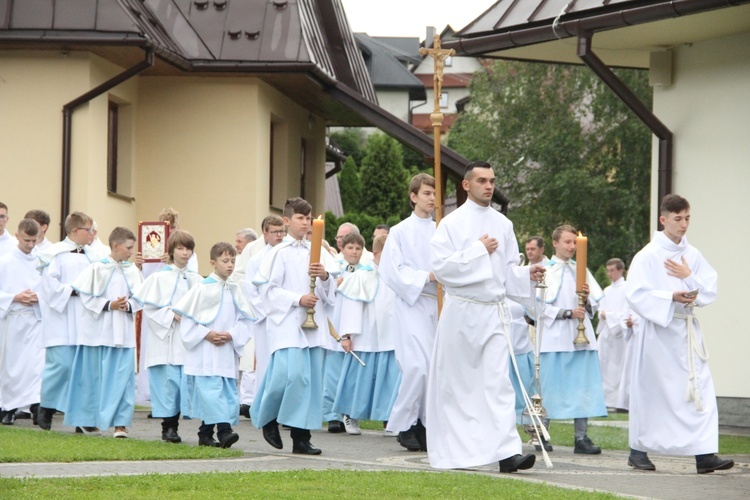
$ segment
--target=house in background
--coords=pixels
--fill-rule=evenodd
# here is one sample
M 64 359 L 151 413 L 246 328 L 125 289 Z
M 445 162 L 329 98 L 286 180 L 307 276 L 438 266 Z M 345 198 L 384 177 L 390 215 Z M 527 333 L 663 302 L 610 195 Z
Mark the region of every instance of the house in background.
M 328 126 L 374 126 L 428 156 L 433 150 L 432 139 L 381 108 L 339 0 L 5 0 L 0 2 L 0 163 L 4 181 L 0 199 L 9 205 L 13 224 L 27 209 L 47 209 L 56 225 L 71 211 L 89 212 L 97 221 L 104 239 L 114 226 L 136 227 L 139 221 L 154 220 L 162 208 L 172 206 L 181 212 L 181 225 L 195 235 L 202 273 L 207 273 L 209 248 L 217 241 L 231 241 L 237 229 L 257 225 L 270 212 L 278 213 L 289 196 L 305 196 L 317 214 L 324 212 L 326 163 L 330 156 L 325 139 Z M 443 146 L 442 159 L 447 175 L 460 177 L 466 159 Z
M 464 57 L 448 57 L 445 61 L 442 91 L 440 99 L 440 107 L 444 117 L 441 130 L 443 134 L 447 133 L 458 116 L 461 106 L 469 99 L 470 91 L 470 83 L 474 73 L 482 69 L 482 64 L 480 58 Z M 419 64 L 414 68 L 413 73 L 422 83 L 426 90 L 426 103 L 413 107 L 412 124 L 417 128 L 432 135 L 433 129 L 430 117 L 434 107 L 434 62 L 432 57 L 423 56 Z M 441 45 L 455 39 L 455 31 L 448 25 L 440 34 Z M 434 28 L 428 28 L 426 40 L 421 44 L 429 49 L 433 44 Z
M 750 143 L 747 139 L 750 116 L 750 0 L 701 0 L 600 0 L 581 2 L 562 0 L 532 0 L 521 2 L 500 0 L 457 34 L 459 40 L 445 44 L 464 56 L 501 58 L 586 65 L 615 92 L 653 132 L 651 221 L 653 230 L 657 229 L 658 206 L 663 195 L 672 192 L 685 196 L 691 203 L 692 222 L 688 237 L 718 271 L 720 285 L 717 303 L 698 313 L 709 350 L 719 406 L 720 424 L 750 427 L 750 387 L 745 382 L 750 374 L 746 357 L 750 349 L 750 339 L 744 328 L 746 277 L 735 269 L 739 254 L 750 245 L 750 236 L 739 221 L 749 209 L 746 186 L 750 184 Z M 653 107 L 638 101 L 610 70 L 610 66 L 648 69 L 653 92 Z
M 412 108 L 417 103 L 423 103 L 426 99 L 425 88 L 420 79 L 412 73 L 412 69 L 422 61 L 419 52 L 420 43 L 417 37 L 372 37 L 363 33 L 355 33 L 355 40 L 362 53 L 364 61 L 381 107 L 407 123 L 411 123 Z

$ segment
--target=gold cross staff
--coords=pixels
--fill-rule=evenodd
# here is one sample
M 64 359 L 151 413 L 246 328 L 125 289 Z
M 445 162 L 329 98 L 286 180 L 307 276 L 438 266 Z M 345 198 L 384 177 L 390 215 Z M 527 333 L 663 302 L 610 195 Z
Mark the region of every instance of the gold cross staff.
M 440 100 L 442 91 L 443 75 L 446 58 L 455 55 L 454 49 L 441 49 L 441 41 L 439 35 L 434 34 L 432 49 L 422 48 L 419 51 L 421 55 L 428 55 L 434 58 L 434 75 L 433 80 L 434 102 L 434 109 L 430 116 L 431 122 L 433 126 L 434 144 L 434 176 L 436 181 L 435 204 L 435 217 L 436 225 L 441 222 L 443 210 L 442 176 L 441 165 L 441 129 L 444 116 L 440 108 Z M 438 283 L 437 291 L 438 303 L 438 316 L 442 308 L 442 286 Z

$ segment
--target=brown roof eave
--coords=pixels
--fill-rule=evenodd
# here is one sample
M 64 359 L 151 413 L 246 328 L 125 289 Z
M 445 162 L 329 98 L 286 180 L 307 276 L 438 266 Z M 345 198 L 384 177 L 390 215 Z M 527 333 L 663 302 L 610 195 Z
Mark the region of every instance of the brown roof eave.
M 506 31 L 468 37 L 443 43 L 443 48 L 453 48 L 460 55 L 475 56 L 489 52 L 551 41 L 561 38 L 573 37 L 586 32 L 592 33 L 641 24 L 750 3 L 750 0 L 663 0 L 658 3 L 627 5 L 616 11 L 602 12 L 598 14 L 588 11 L 562 17 L 553 30 L 552 19 L 548 24 L 531 26 L 521 25 L 510 27 Z
M 415 127 L 396 117 L 377 105 L 368 101 L 362 96 L 345 85 L 339 83 L 325 89 L 328 94 L 348 107 L 367 121 L 387 134 L 408 145 L 426 157 L 432 157 L 434 153 L 434 139 Z M 462 180 L 465 167 L 470 161 L 445 145 L 441 145 L 441 163 L 450 173 L 451 177 Z M 496 186 L 493 197 L 493 201 L 500 205 L 503 213 L 507 212 L 509 198 Z

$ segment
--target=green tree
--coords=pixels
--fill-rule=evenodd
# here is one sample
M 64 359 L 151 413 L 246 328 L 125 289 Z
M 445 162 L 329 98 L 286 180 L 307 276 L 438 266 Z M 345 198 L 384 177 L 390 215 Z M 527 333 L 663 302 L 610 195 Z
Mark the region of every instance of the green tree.
M 488 160 L 495 168 L 499 185 L 510 197 L 509 215 L 520 238 L 536 234 L 549 237 L 556 226 L 566 223 L 574 225 L 589 236 L 590 268 L 596 269 L 611 257 L 618 256 L 628 262 L 639 248 L 648 241 L 648 212 L 651 140 L 649 131 L 588 68 L 545 64 L 497 61 L 485 71 L 476 74 L 471 84 L 471 106 L 457 121 L 451 131 L 448 144 L 468 158 Z M 622 70 L 617 72 L 642 100 L 650 102 L 651 96 L 645 71 Z
M 330 134 L 331 138 L 346 155 L 353 158 L 356 165 L 361 165 L 364 154 L 364 149 L 367 142 L 367 138 L 363 130 L 358 128 L 345 128 L 345 129 L 334 132 Z
M 339 189 L 344 211 L 347 212 L 359 211 L 361 198 L 362 185 L 358 168 L 352 156 L 349 156 L 342 166 L 342 170 L 338 174 Z
M 370 136 L 361 167 L 362 192 L 360 205 L 362 212 L 384 221 L 395 214 L 406 217 L 410 210 L 408 203 L 408 184 L 407 171 L 403 165 L 403 151 L 401 145 L 395 140 L 382 134 L 377 133 Z

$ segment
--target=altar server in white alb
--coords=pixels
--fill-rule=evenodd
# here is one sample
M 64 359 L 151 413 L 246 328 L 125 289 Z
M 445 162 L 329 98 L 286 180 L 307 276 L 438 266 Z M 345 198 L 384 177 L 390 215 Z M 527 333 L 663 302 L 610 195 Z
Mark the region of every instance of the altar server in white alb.
M 133 291 L 141 285 L 142 280 L 140 270 L 129 260 L 132 255 L 136 239 L 132 231 L 123 227 L 116 227 L 109 236 L 110 256 L 93 263 L 82 272 L 73 283 L 73 288 L 81 298 L 85 311 L 81 319 L 77 339 L 77 346 L 71 374 L 64 425 L 81 427 L 87 433 L 114 427 L 114 438 L 128 438 L 127 427 L 131 425 L 135 404 L 135 344 L 134 313 L 142 308 L 140 303 L 133 298 Z
M 198 432 L 200 446 L 210 446 L 228 448 L 238 441 L 239 436 L 231 427 L 239 423 L 239 398 L 236 380 L 239 356 L 250 337 L 250 325 L 257 315 L 248 301 L 240 284 L 228 281 L 234 267 L 236 252 L 234 246 L 226 242 L 218 242 L 210 249 L 210 261 L 215 271 L 189 290 L 173 307 L 174 313 L 181 316 L 180 335 L 186 349 L 184 371 L 187 376 L 189 403 L 185 413 L 186 417 L 201 419 L 201 425 Z M 218 441 L 213 438 L 215 425 Z
M 697 249 L 689 244 L 685 236 L 690 222 L 690 206 L 686 198 L 670 193 L 661 202 L 659 220 L 665 230 L 655 233 L 652 241 L 635 256 L 630 267 L 626 289 L 626 297 L 634 311 L 640 316 L 641 324 L 633 339 L 635 352 L 630 391 L 630 421 L 629 432 L 631 452 L 627 464 L 639 470 L 656 470 L 647 453 L 695 456 L 697 472 L 701 474 L 733 468 L 734 461 L 718 458 L 718 409 L 712 376 L 707 363 L 708 354 L 695 310 L 715 302 L 717 293 L 717 273 Z
M 509 376 L 511 345 L 508 326 L 511 319 L 505 301 L 506 295 L 533 307 L 531 277 L 537 278 L 544 274 L 543 266 L 520 267 L 518 246 L 511 221 L 490 206 L 494 189 L 495 175 L 490 163 L 476 161 L 467 165 L 462 185 L 468 196 L 468 200 L 440 223 L 431 242 L 431 263 L 438 280 L 445 288 L 446 296 L 438 326 L 427 388 L 427 434 L 429 462 L 432 467 L 444 469 L 470 467 L 499 462 L 501 472 L 514 472 L 532 467 L 535 462 L 535 454 L 521 455 L 522 444 L 516 428 L 515 395 Z
M 604 291 L 604 296 L 600 302 L 598 310 L 599 318 L 597 329 L 597 340 L 599 344 L 599 356 L 605 402 L 606 406 L 611 409 L 619 408 L 618 403 L 618 398 L 624 367 L 626 348 L 626 336 L 627 330 L 626 321 L 629 316 L 629 308 L 625 296 L 624 262 L 618 258 L 612 258 L 606 262 L 607 273 L 611 283 Z
M 282 449 L 284 445 L 277 425 L 282 424 L 291 426 L 292 453 L 319 455 L 322 451 L 311 444 L 311 429 L 321 429 L 323 420 L 322 399 L 325 350 L 329 335 L 328 322 L 324 308 L 335 303 L 336 282 L 321 262 L 310 262 L 310 243 L 305 237 L 311 222 L 311 205 L 303 198 L 290 198 L 285 204 L 283 220 L 288 229 L 289 238 L 275 247 L 266 255 L 254 280 L 262 298 L 265 313 L 268 347 L 271 357 L 251 410 L 252 423 L 262 429 L 264 438 L 273 448 Z M 308 308 L 313 308 L 316 327 L 302 328 Z M 311 293 L 311 277 L 314 277 L 314 293 Z
M 41 312 L 38 302 L 37 293 L 40 287 L 40 277 L 36 267 L 37 260 L 33 252 L 36 244 L 39 227 L 33 219 L 24 218 L 20 222 L 15 236 L 19 246 L 0 257 L 0 398 L 3 402 L 5 414 L 2 423 L 6 425 L 13 424 L 14 414 L 18 408 L 30 407 L 31 413 L 36 417 L 41 389 L 41 376 L 44 365 L 44 351 L 41 335 Z
M 545 407 L 551 419 L 574 419 L 574 454 L 601 454 L 601 448 L 595 445 L 587 434 L 589 417 L 608 416 L 603 393 L 596 339 L 591 321 L 603 296 L 603 292 L 590 271 L 586 269 L 586 281 L 583 285 L 584 307 L 580 307 L 576 281 L 577 262 L 573 258 L 576 252 L 576 229 L 569 225 L 561 225 L 553 231 L 553 246 L 555 253 L 546 266 L 547 303 L 544 309 L 544 325 L 540 348 L 540 384 Z M 582 318 L 588 343 L 575 344 L 577 329 Z
M 8 206 L 4 203 L 0 202 L 0 255 L 3 255 L 8 252 L 17 247 L 17 241 L 6 228 L 6 226 L 10 219 L 8 212 Z
M 409 188 L 410 203 L 413 209 L 412 215 L 392 228 L 384 248 L 379 269 L 380 277 L 395 293 L 392 327 L 396 358 L 402 374 L 399 392 L 387 425 L 388 431 L 397 432 L 400 445 L 411 451 L 427 451 L 425 428 L 427 424 L 425 396 L 430 363 L 437 325 L 437 286 L 430 262 L 430 241 L 435 232 L 435 222 L 430 214 L 435 209 L 435 179 L 430 175 L 422 173 L 412 177 Z
M 401 375 L 395 357 L 391 322 L 394 294 L 378 277 L 378 266 L 387 235 L 375 237 L 373 244 L 373 261 L 346 278 L 337 292 L 340 310 L 339 332 L 341 336 L 343 349 L 348 353 L 353 351 L 365 362 L 364 367 L 351 355 L 345 356 L 332 410 L 343 414 L 355 422 L 362 419 L 388 421 L 397 394 Z
M 178 432 L 180 414 L 185 412 L 187 400 L 186 376 L 183 369 L 185 353 L 185 349 L 179 334 L 181 317 L 173 312 L 172 307 L 194 286 L 203 279 L 200 275 L 186 268 L 195 247 L 195 241 L 188 232 L 179 230 L 171 233 L 167 243 L 168 253 L 171 263 L 149 276 L 135 292 L 134 296 L 143 306 L 143 314 L 148 327 L 144 330 L 148 336 L 149 349 L 146 354 L 153 418 L 162 418 L 162 441 L 177 443 L 182 442 Z
M 77 293 L 70 285 L 96 258 L 88 244 L 93 220 L 87 215 L 81 212 L 73 212 L 66 217 L 65 224 L 66 238 L 43 251 L 38 253 L 42 284 L 39 296 L 43 320 L 42 324 L 43 342 L 45 348 L 45 365 L 42 377 L 41 399 L 38 415 L 38 424 L 43 429 L 50 431 L 55 410 L 66 412 L 66 404 L 71 370 L 76 350 L 77 334 L 85 310 Z

